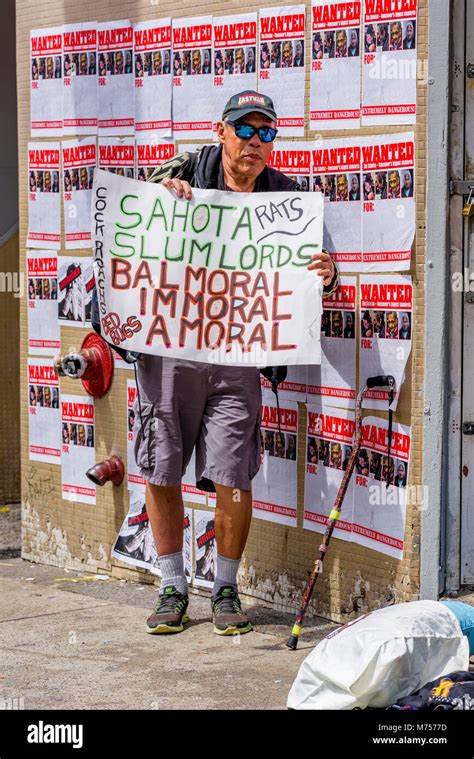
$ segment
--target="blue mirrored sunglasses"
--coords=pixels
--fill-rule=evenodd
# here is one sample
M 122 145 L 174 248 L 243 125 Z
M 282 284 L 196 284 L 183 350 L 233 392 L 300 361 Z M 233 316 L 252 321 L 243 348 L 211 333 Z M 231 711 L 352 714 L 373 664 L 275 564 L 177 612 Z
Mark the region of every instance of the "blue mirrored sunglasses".
M 266 143 L 273 142 L 278 132 L 278 129 L 265 126 L 257 128 L 249 124 L 238 122 L 235 123 L 229 122 L 235 128 L 235 132 L 238 137 L 245 140 L 250 140 L 257 132 L 261 142 Z

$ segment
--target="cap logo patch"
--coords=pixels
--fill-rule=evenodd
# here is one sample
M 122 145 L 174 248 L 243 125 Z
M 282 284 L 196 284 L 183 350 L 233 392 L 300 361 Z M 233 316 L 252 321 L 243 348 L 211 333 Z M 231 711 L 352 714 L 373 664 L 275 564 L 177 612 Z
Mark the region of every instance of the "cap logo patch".
M 238 106 L 249 104 L 256 104 L 264 106 L 265 104 L 265 98 L 262 96 L 247 95 L 239 97 Z

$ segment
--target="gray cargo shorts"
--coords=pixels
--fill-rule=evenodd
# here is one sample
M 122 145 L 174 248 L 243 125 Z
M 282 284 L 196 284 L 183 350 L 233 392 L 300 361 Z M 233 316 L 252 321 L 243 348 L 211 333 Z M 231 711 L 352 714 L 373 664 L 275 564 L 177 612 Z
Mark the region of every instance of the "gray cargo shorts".
M 260 466 L 260 415 L 262 398 L 259 372 L 257 368 L 225 366 L 143 354 L 137 363 L 143 427 L 140 418 L 138 398 L 135 403 L 134 448 L 136 462 L 142 476 L 152 484 L 166 486 L 179 485 L 196 446 L 196 486 L 211 493 L 215 490 L 213 483 L 249 491 Z

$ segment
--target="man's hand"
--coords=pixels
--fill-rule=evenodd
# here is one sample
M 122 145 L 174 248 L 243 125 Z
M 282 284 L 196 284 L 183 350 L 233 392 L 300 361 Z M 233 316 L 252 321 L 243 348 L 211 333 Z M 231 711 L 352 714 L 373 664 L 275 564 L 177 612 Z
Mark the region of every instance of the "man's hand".
M 191 185 L 186 181 L 178 179 L 169 178 L 165 178 L 161 183 L 163 187 L 175 192 L 178 198 L 182 198 L 184 197 L 188 200 L 192 200 L 192 192 Z
M 315 254 L 311 256 L 313 263 L 309 264 L 307 268 L 309 270 L 315 270 L 318 276 L 323 277 L 323 284 L 326 286 L 330 284 L 335 274 L 335 268 L 334 263 L 330 255 L 323 251 L 323 252 Z

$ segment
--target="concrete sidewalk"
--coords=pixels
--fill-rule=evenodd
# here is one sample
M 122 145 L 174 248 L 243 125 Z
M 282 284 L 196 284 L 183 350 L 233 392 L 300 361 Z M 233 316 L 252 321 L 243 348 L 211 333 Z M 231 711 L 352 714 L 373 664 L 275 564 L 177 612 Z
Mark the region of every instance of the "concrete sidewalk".
M 0 678 L 0 702 L 11 699 L 26 709 L 120 709 L 215 709 L 285 709 L 288 692 L 301 662 L 318 640 L 338 626 L 321 619 L 308 620 L 297 652 L 290 652 L 285 645 L 293 620 L 292 616 L 257 606 L 246 607 L 256 628 L 252 633 L 236 638 L 221 638 L 212 632 L 209 598 L 193 595 L 190 599 L 191 622 L 183 633 L 172 636 L 150 636 L 145 631 L 145 623 L 157 593 L 156 587 L 116 580 L 81 580 L 82 574 L 6 556 L 0 560 L 0 647 L 2 664 Z

